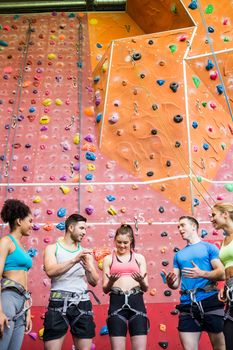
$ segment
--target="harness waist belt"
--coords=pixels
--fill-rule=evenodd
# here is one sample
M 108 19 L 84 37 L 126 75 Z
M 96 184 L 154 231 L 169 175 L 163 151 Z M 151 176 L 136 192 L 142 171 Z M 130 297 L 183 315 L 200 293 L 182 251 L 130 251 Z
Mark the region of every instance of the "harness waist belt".
M 214 291 L 218 291 L 217 285 L 215 284 L 209 284 L 204 287 L 202 288 L 196 288 L 188 290 L 180 290 L 179 294 L 184 295 L 193 294 L 199 291 L 210 292 Z
M 19 294 L 24 296 L 26 300 L 27 300 L 31 299 L 30 292 L 25 289 L 22 285 L 12 280 L 7 278 L 3 278 L 1 281 L 1 289 L 2 291 L 8 289 L 12 289 L 19 293 Z
M 123 291 L 122 289 L 115 287 L 111 288 L 110 292 L 111 294 L 122 295 L 127 295 L 129 296 L 133 294 L 134 295 L 139 293 L 143 293 L 143 292 L 139 286 L 133 288 L 128 291 Z

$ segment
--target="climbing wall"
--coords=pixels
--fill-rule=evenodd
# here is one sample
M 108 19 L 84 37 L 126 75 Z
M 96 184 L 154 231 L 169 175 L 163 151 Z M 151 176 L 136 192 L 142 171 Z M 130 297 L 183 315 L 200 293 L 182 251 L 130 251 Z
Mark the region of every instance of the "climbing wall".
M 34 265 L 28 277 L 33 298 L 33 331 L 24 341 L 24 350 L 43 348 L 38 332 L 43 327 L 43 314 L 47 303 L 50 283 L 43 270 L 43 251 L 47 243 L 54 242 L 64 234 L 64 219 L 73 212 L 80 212 L 88 218 L 88 230 L 82 245 L 100 250 L 112 248 L 115 230 L 121 222 L 131 223 L 135 230 L 138 253 L 146 255 L 150 289 L 145 298 L 151 323 L 151 330 L 148 341 L 148 350 L 165 348 L 180 349 L 176 328 L 177 318 L 174 309 L 180 294 L 167 288 L 163 280 L 162 269 L 171 270 L 174 252 L 183 247 L 177 228 L 177 220 L 180 215 L 194 213 L 201 222 L 200 234 L 207 240 L 219 245 L 223 235 L 211 229 L 208 217 L 210 207 L 216 199 L 232 200 L 233 180 L 231 163 L 232 155 L 232 133 L 233 127 L 231 115 L 232 81 L 232 6 L 227 0 L 221 3 L 202 1 L 198 10 L 196 1 L 189 2 L 151 1 L 128 1 L 128 13 L 104 14 L 57 13 L 15 16 L 2 16 L 0 20 L 0 68 L 1 74 L 0 97 L 0 135 L 1 183 L 0 187 L 1 205 L 6 198 L 21 198 L 32 208 L 34 223 L 33 233 L 26 243 L 34 259 Z M 101 285 L 95 289 L 103 305 L 94 307 L 97 325 L 94 343 L 97 349 L 110 349 L 108 336 L 100 335 L 107 313 L 108 297 L 101 292 Z M 204 335 L 200 349 L 208 349 L 210 345 Z M 96 253 L 96 263 L 101 275 L 101 261 Z M 72 349 L 69 337 L 64 348 Z M 1 226 L 1 234 L 7 234 L 7 227 Z

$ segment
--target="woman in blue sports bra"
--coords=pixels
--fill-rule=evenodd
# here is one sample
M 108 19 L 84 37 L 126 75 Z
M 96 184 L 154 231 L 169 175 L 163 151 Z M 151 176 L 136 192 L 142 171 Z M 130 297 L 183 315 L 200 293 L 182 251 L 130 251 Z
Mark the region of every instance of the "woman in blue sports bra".
M 28 253 L 24 248 L 21 241 L 23 237 L 29 236 L 32 228 L 32 215 L 29 207 L 21 201 L 13 199 L 6 200 L 1 211 L 1 218 L 4 223 L 9 223 L 10 233 L 0 239 L 0 280 L 1 284 L 0 295 L 0 350 L 20 350 L 23 341 L 24 333 L 30 333 L 32 326 L 30 311 L 31 301 L 30 294 L 27 289 L 28 279 L 28 271 L 32 265 L 32 260 Z

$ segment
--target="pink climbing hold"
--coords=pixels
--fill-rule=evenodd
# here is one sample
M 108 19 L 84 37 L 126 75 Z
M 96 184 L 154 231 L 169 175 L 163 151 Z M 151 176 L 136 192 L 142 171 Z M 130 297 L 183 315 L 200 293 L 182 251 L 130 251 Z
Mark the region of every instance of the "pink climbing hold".
M 35 332 L 30 332 L 29 335 L 33 340 L 36 340 L 37 338 L 37 333 Z

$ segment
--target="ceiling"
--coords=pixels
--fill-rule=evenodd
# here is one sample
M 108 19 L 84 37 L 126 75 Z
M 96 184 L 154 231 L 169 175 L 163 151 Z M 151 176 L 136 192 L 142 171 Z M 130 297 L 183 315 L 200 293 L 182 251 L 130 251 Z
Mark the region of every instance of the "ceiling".
M 37 0 L 33 1 L 25 0 L 11 0 L 3 1 L 5 0 L 0 0 L 0 13 L 4 14 L 17 13 L 37 13 L 55 11 L 81 11 L 85 12 L 98 11 L 125 11 L 126 5 L 127 0 L 59 0 Z

